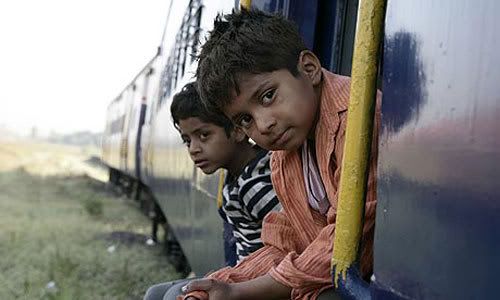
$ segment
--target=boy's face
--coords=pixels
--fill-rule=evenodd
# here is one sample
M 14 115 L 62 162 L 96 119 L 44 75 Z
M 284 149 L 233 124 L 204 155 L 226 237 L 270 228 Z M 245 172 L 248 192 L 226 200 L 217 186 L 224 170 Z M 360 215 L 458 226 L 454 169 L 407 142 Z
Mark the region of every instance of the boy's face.
M 191 117 L 186 119 L 180 120 L 178 125 L 182 140 L 187 147 L 191 158 L 197 167 L 201 169 L 206 174 L 211 174 L 220 168 L 226 168 L 231 162 L 235 155 L 238 144 L 233 134 L 228 137 L 224 128 L 211 123 L 207 123 L 196 117 Z
M 288 70 L 283 69 L 267 73 L 242 75 L 238 80 L 240 93 L 234 96 L 232 102 L 224 108 L 225 114 L 251 138 L 260 146 L 269 150 L 294 150 L 301 146 L 307 138 L 314 126 L 319 100 L 319 85 L 321 81 L 321 66 L 315 55 L 308 51 L 302 51 L 298 65 L 299 75 L 294 77 Z

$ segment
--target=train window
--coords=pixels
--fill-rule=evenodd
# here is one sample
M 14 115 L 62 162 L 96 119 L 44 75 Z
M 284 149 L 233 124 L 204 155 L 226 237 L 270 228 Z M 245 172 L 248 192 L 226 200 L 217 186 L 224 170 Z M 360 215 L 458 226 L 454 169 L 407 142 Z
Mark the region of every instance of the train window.
M 255 8 L 259 9 L 263 11 L 274 13 L 279 13 L 288 18 L 288 14 L 290 6 L 290 2 L 296 2 L 293 0 L 253 0 L 252 3 L 252 7 Z M 235 7 L 239 4 L 235 3 Z
M 333 72 L 342 75 L 351 76 L 352 64 L 356 29 L 359 0 L 340 0 L 336 1 L 318 0 L 318 17 L 316 25 L 316 34 L 314 44 L 314 51 L 319 57 L 323 66 Z M 381 63 L 379 60 L 379 73 L 377 87 L 381 89 Z
M 129 124 L 128 128 L 135 128 L 135 126 L 137 118 L 137 108 L 133 105 L 130 113 L 130 117 Z
M 110 126 L 110 130 L 111 134 L 114 134 L 122 131 L 125 119 L 125 115 L 123 115 L 118 118 L 112 121 Z
M 359 0 L 342 0 L 334 1 L 318 0 L 318 12 L 316 26 L 316 34 L 314 42 L 314 51 L 319 57 L 323 66 L 333 72 L 343 75 L 351 76 L 352 59 L 356 27 L 358 6 Z
M 193 62 L 198 49 L 202 7 L 201 0 L 191 0 L 188 7 L 185 12 L 181 26 L 175 39 L 175 43 L 172 47 L 169 54 L 166 65 L 162 73 L 160 85 L 161 85 L 159 98 L 160 98 L 159 107 L 170 96 L 172 91 L 176 88 L 177 84 L 184 75 L 187 65 Z
M 337 21 L 339 21 L 338 28 L 336 33 L 337 35 L 334 45 L 335 45 L 334 52 L 332 56 L 332 64 L 335 68 L 336 72 L 343 75 L 351 75 L 352 60 L 354 47 L 354 42 L 356 29 L 358 5 L 358 0 L 354 1 L 340 1 L 343 5 L 339 7 L 339 13 L 343 17 Z

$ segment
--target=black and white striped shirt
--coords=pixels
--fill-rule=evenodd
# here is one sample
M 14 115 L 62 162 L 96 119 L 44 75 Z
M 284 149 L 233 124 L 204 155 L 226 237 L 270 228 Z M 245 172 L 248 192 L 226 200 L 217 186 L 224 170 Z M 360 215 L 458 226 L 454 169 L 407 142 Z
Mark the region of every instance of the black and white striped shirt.
M 229 175 L 226 178 L 223 190 L 223 204 L 222 209 L 228 222 L 234 227 L 234 235 L 236 239 L 236 247 L 238 262 L 250 254 L 263 246 L 261 239 L 262 222 L 265 216 L 271 211 L 279 211 L 281 206 L 275 193 L 271 181 L 270 158 L 271 153 L 264 150 L 260 150 L 257 155 L 244 169 L 237 179 Z

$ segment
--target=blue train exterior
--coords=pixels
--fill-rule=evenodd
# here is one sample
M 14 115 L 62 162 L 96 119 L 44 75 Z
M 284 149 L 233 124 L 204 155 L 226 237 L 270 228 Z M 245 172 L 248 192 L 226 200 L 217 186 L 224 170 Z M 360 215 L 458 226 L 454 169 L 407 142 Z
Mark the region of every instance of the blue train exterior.
M 386 293 L 403 298 L 420 299 L 498 299 L 496 283 L 500 262 L 500 199 L 498 191 L 500 180 L 496 176 L 500 168 L 500 46 L 499 21 L 500 1 L 426 1 L 389 1 L 386 14 L 383 74 L 383 131 L 380 142 L 377 222 L 375 250 L 375 281 L 380 287 L 382 299 Z
M 500 201 L 497 190 L 500 182 L 495 176 L 500 168 L 500 71 L 500 35 L 497 30 L 500 4 L 495 0 L 483 1 L 449 0 L 425 1 L 387 1 L 379 86 L 383 93 L 382 122 L 379 151 L 378 202 L 376 226 L 374 274 L 369 287 L 372 299 L 496 299 L 496 274 L 500 268 Z M 171 121 L 169 110 L 172 97 L 184 84 L 192 80 L 196 64 L 192 56 L 198 49 L 218 12 L 230 12 L 236 5 L 235 1 L 174 1 L 171 6 L 163 41 L 157 54 L 110 105 L 103 144 L 103 160 L 108 164 L 112 181 L 126 183 L 131 188 L 145 187 L 151 191 L 162 210 L 193 271 L 200 275 L 223 266 L 222 224 L 217 212 L 217 197 L 219 174 L 206 176 L 194 167 Z M 296 22 L 308 46 L 317 54 L 325 68 L 344 75 L 350 74 L 358 1 L 339 0 L 335 1 L 253 0 L 251 6 L 270 12 L 279 12 Z

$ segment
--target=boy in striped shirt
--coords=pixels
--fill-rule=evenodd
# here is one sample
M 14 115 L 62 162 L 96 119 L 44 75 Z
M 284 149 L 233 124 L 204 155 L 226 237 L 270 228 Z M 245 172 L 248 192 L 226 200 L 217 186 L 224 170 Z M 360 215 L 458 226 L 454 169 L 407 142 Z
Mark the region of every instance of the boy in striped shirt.
M 225 239 L 226 263 L 231 266 L 263 246 L 260 236 L 263 218 L 271 211 L 280 209 L 279 203 L 272 186 L 270 174 L 270 154 L 265 150 L 251 144 L 246 136 L 240 129 L 233 127 L 232 123 L 220 112 L 206 110 L 199 98 L 195 83 L 189 83 L 179 93 L 175 95 L 171 107 L 171 112 L 174 125 L 178 129 L 192 159 L 196 166 L 206 174 L 211 174 L 221 168 L 226 169 L 227 174 L 223 190 L 223 203 L 219 211 L 225 223 Z M 232 239 L 236 249 L 228 249 L 231 245 Z

